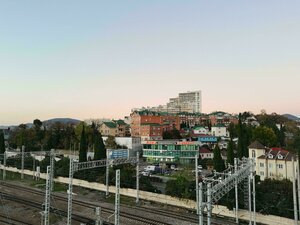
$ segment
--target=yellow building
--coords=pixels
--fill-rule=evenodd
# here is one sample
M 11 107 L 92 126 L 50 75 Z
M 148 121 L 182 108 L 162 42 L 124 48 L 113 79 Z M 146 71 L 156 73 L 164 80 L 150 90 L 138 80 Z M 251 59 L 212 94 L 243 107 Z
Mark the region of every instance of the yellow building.
M 295 159 L 294 166 L 295 175 L 298 161 L 297 160 L 297 156 L 293 154 L 286 150 L 279 148 L 269 148 L 264 146 L 256 140 L 249 147 L 249 158 L 255 158 L 255 164 L 256 174 L 260 176 L 261 180 L 270 179 L 274 179 L 278 180 L 287 179 L 292 181 L 293 177 L 293 166 L 292 159 Z
M 102 135 L 103 136 L 113 136 L 115 137 L 117 135 L 118 131 L 117 124 L 113 122 L 103 122 L 100 127 L 101 128 L 99 128 Z

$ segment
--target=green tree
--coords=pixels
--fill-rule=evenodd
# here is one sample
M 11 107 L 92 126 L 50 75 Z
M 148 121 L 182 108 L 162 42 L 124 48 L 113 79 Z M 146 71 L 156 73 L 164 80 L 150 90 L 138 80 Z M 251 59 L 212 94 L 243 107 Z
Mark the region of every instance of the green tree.
M 234 123 L 230 123 L 228 127 L 229 134 L 231 139 L 238 137 L 238 132 L 237 127 Z
M 214 168 L 217 172 L 221 172 L 221 171 L 225 170 L 225 165 L 223 160 L 221 156 L 221 152 L 219 147 L 217 144 L 216 147 L 215 147 L 213 152 L 214 154 L 213 162 Z
M 227 163 L 231 165 L 234 165 L 234 144 L 232 140 L 232 138 L 229 142 L 227 150 Z
M 242 120 L 242 116 L 240 112 L 239 116 L 238 129 L 238 143 L 237 152 L 238 158 L 240 158 L 244 157 L 244 151 L 245 153 L 244 148 L 245 148 L 244 143 L 244 134 Z
M 1 129 L 0 132 L 0 154 L 4 154 L 5 150 L 5 144 L 4 133 Z
M 95 130 L 94 143 L 94 160 L 106 159 L 106 150 L 101 133 L 99 131 Z
M 182 137 L 179 130 L 178 130 L 174 128 L 173 130 L 164 131 L 163 134 L 163 139 L 181 139 Z
M 260 126 L 256 128 L 255 128 L 253 132 L 253 140 L 257 140 L 263 144 L 263 145 L 271 147 L 274 146 L 276 146 L 277 142 L 277 138 L 275 132 L 271 128 L 264 126 Z
M 191 199 L 191 198 L 195 197 L 195 193 L 194 182 L 189 181 L 186 177 L 181 175 L 182 176 L 178 176 L 176 180 L 169 180 L 166 184 L 166 194 L 169 195 L 181 198 Z
M 116 144 L 115 137 L 113 136 L 108 136 L 107 140 L 105 142 L 106 148 L 111 149 L 117 149 L 118 147 L 117 142 Z
M 85 130 L 85 128 L 84 125 L 81 133 L 80 145 L 79 154 L 79 162 L 83 162 L 87 161 L 87 144 Z

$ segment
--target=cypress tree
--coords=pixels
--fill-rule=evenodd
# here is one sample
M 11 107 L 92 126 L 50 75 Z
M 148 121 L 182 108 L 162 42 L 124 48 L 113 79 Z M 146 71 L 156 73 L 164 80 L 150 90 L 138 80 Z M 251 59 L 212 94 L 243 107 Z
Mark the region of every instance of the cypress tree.
M 217 144 L 216 147 L 215 147 L 213 152 L 214 154 L 213 162 L 214 168 L 217 172 L 221 172 L 221 171 L 225 170 L 225 165 L 223 160 L 221 156 L 221 152 L 219 147 Z
M 85 127 L 84 125 L 82 130 L 80 142 L 79 157 L 79 162 L 86 162 L 87 160 L 87 144 L 85 131 Z
M 4 133 L 3 131 L 0 131 L 0 154 L 4 154 L 5 150 L 5 146 Z
M 227 163 L 231 165 L 234 165 L 234 144 L 232 140 L 232 138 L 229 142 L 227 150 Z
M 238 145 L 237 152 L 238 158 L 240 158 L 241 159 L 244 155 L 244 143 L 243 128 L 241 118 L 241 112 L 239 115 L 238 130 Z
M 106 159 L 106 150 L 101 133 L 99 131 L 95 131 L 94 148 L 94 160 Z

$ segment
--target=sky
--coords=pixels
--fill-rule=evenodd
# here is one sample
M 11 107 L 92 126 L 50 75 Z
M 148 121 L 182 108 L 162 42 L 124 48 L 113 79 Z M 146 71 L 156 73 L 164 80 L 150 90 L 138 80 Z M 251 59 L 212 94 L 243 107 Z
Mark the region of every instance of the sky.
M 220 110 L 232 113 L 247 111 L 258 113 L 263 109 L 269 112 L 300 114 L 300 0 L 294 0 L 226 0 L 183 0 L 119 0 L 107 1 L 93 0 L 85 1 L 73 0 L 31 1 L 15 0 L 1 0 L 0 8 L 0 125 L 9 125 L 31 122 L 37 118 L 43 120 L 59 117 L 68 117 L 80 119 L 95 118 L 121 118 L 130 114 L 131 108 L 165 104 L 170 97 L 176 97 L 181 92 L 202 90 L 202 107 L 204 113 Z

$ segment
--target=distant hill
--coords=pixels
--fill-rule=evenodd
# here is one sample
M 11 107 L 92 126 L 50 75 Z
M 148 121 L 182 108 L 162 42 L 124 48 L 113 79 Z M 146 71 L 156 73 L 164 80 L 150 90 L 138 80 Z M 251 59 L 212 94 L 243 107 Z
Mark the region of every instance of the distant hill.
M 81 122 L 80 120 L 69 118 L 52 118 L 54 119 L 50 119 L 42 122 L 47 125 L 48 125 L 56 123 L 69 124 L 75 124 L 75 125 Z
M 290 120 L 296 121 L 300 121 L 300 118 L 296 116 L 289 114 L 283 114 L 282 116 Z

